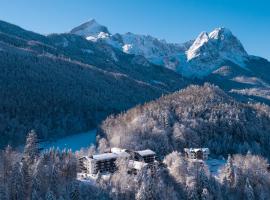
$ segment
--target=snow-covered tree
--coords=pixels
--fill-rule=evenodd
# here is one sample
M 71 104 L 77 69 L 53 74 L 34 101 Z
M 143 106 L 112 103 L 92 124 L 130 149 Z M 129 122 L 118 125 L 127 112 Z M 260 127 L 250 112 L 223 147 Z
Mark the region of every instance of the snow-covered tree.
M 27 163 L 29 166 L 29 168 L 31 164 L 32 165 L 39 154 L 39 149 L 38 145 L 37 136 L 36 132 L 32 130 L 32 131 L 29 132 L 27 136 L 26 143 L 24 149 L 24 153 L 23 158 Z
M 245 188 L 244 191 L 244 195 L 246 200 L 255 200 L 255 197 L 253 189 L 250 183 L 248 178 L 246 178 Z

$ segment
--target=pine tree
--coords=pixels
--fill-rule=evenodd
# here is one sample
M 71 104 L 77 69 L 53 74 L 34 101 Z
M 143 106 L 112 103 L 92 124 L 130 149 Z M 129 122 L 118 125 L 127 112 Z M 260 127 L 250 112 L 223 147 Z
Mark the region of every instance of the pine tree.
M 31 177 L 30 172 L 28 164 L 24 159 L 22 162 L 21 173 L 23 188 L 22 186 L 23 190 L 23 193 L 24 199 L 28 200 L 29 198 L 30 200 L 31 192 L 31 186 L 32 188 L 31 181 L 32 180 Z
M 53 166 L 52 169 L 52 171 L 50 183 L 50 187 L 52 192 L 57 195 L 59 191 L 58 190 L 59 186 L 58 188 L 59 181 L 58 170 L 56 166 Z
M 27 136 L 26 143 L 24 150 L 24 152 L 23 159 L 27 162 L 29 166 L 32 165 L 39 154 L 39 149 L 38 145 L 37 136 L 36 132 L 32 130 L 32 131 L 29 132 Z
M 8 198 L 6 186 L 5 184 L 1 184 L 3 183 L 0 177 L 0 199 L 3 200 L 8 200 Z
M 11 174 L 9 179 L 8 186 L 9 199 L 13 200 L 17 200 L 22 198 L 23 196 L 23 188 L 22 175 L 20 169 L 20 164 L 18 163 L 16 163 L 12 168 Z
M 201 200 L 211 200 L 212 199 L 210 194 L 207 188 L 204 188 L 201 195 Z
M 246 178 L 245 188 L 244 191 L 244 195 L 246 200 L 253 200 L 255 199 L 254 192 L 253 188 L 252 187 L 248 178 Z
M 12 150 L 11 146 L 8 145 L 5 150 L 3 156 L 3 181 L 5 185 L 7 182 L 7 180 L 10 175 L 12 167 Z
M 155 200 L 156 198 L 156 194 L 155 185 L 156 183 L 154 181 L 150 170 L 143 170 L 142 173 L 141 181 L 141 185 L 136 195 L 136 200 Z
M 31 200 L 40 200 L 40 198 L 36 190 L 33 190 L 31 197 Z
M 79 200 L 80 195 L 79 190 L 79 185 L 77 181 L 72 181 L 74 182 L 71 182 L 69 189 L 69 196 L 70 200 Z
M 48 190 L 46 194 L 46 200 L 56 200 L 56 198 L 52 191 Z
M 229 187 L 233 187 L 235 184 L 235 172 L 233 164 L 233 160 L 231 156 L 229 154 L 228 159 L 224 170 L 224 174 L 225 176 L 223 178 L 224 181 L 226 178 L 226 183 L 227 183 Z

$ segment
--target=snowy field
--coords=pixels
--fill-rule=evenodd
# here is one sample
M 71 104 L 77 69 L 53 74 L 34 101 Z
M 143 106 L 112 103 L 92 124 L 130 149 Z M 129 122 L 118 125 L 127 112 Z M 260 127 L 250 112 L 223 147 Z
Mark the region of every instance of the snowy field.
M 45 149 L 50 149 L 48 148 L 56 147 L 62 150 L 63 149 L 71 149 L 72 151 L 76 151 L 81 149 L 82 148 L 88 147 L 92 145 L 90 144 L 95 144 L 96 136 L 96 130 L 90 130 L 90 131 L 73 135 L 64 137 L 64 138 L 59 139 L 52 141 L 47 142 L 47 141 L 40 144 L 41 147 Z

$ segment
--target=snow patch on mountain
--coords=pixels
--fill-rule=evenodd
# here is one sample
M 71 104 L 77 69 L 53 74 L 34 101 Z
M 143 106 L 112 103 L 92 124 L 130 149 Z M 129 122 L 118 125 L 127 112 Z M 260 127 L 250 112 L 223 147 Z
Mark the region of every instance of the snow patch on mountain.
M 263 87 L 268 87 L 269 89 L 270 85 L 265 82 L 259 78 L 255 77 L 239 76 L 235 77 L 232 80 L 239 83 L 249 84 L 251 85 Z
M 196 39 L 192 45 L 189 49 L 186 54 L 187 54 L 187 59 L 190 60 L 199 56 L 200 56 L 200 49 L 203 45 L 209 41 L 209 38 L 208 33 L 204 32 L 202 32 Z M 202 53 L 205 54 L 205 52 Z

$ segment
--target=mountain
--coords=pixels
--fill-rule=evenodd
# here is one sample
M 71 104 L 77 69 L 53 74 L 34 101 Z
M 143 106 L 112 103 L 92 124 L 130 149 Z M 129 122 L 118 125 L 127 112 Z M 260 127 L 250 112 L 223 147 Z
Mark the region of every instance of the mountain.
M 85 37 L 87 40 L 96 41 L 96 40 L 108 37 L 110 34 L 107 28 L 107 27 L 101 25 L 97 23 L 95 19 L 93 19 L 75 28 L 70 31 L 71 34 L 76 34 Z
M 123 53 L 107 44 L 89 41 L 82 37 L 72 34 L 54 34 L 47 36 L 37 34 L 0 20 L 0 64 L 1 68 L 0 79 L 0 147 L 8 143 L 16 145 L 24 141 L 26 132 L 34 128 L 42 139 L 49 139 L 88 130 L 95 127 L 110 114 L 122 112 L 127 109 L 183 87 L 187 84 L 187 81 L 178 74 L 161 66 L 155 66 L 142 57 Z
M 270 158 L 269 142 L 270 137 L 269 133 L 270 129 L 270 107 L 265 105 L 241 103 L 228 95 L 218 87 L 208 84 L 201 86 L 192 85 L 180 91 L 162 97 L 154 101 L 148 103 L 142 106 L 138 106 L 127 111 L 117 116 L 108 117 L 102 124 L 99 131 L 100 135 L 107 139 L 109 145 L 130 149 L 140 149 L 149 148 L 156 151 L 159 156 L 163 156 L 173 151 L 181 151 L 185 148 L 205 147 L 209 147 L 212 155 L 226 155 L 234 153 L 245 153 L 249 150 L 254 153 L 258 153 Z
M 200 33 L 196 39 L 180 44 L 167 43 L 166 41 L 158 39 L 148 35 L 140 35 L 131 33 L 121 34 L 111 34 L 107 31 L 106 37 L 97 37 L 94 34 L 86 37 L 95 37 L 94 41 L 108 44 L 120 50 L 125 53 L 142 56 L 147 59 L 150 63 L 163 66 L 191 79 L 198 79 L 202 82 L 210 82 L 220 86 L 220 87 L 243 101 L 257 101 L 270 103 L 269 91 L 270 79 L 269 71 L 270 69 L 270 62 L 266 59 L 248 54 L 240 41 L 229 29 L 223 27 L 214 29 L 211 33 L 204 32 Z M 224 75 L 224 70 L 231 75 Z M 104 35 L 102 30 L 98 34 Z M 93 32 L 90 29 L 89 33 Z
M 210 33 L 203 32 L 199 35 L 191 46 L 186 53 L 188 65 L 188 69 L 185 69 L 185 71 L 189 71 L 193 75 L 197 75 L 202 76 L 206 75 L 210 73 L 225 61 L 229 61 L 243 67 L 245 66 L 245 62 L 247 59 L 248 55 L 244 49 L 240 41 L 233 35 L 231 31 L 225 28 L 218 28 Z
M 110 34 L 109 31 L 106 32 L 106 37 L 97 37 L 97 35 L 105 35 L 103 30 L 96 32 L 96 28 L 89 27 L 86 32 L 88 34 L 81 34 L 81 32 L 74 32 L 74 30 L 82 30 L 81 26 L 82 27 L 86 26 L 83 24 L 73 29 L 70 33 L 75 34 L 81 35 L 90 40 L 95 41 L 102 41 L 126 53 L 131 54 L 138 55 L 142 56 L 146 58 L 151 62 L 155 64 L 160 64 L 166 61 L 166 66 L 171 69 L 175 70 L 175 64 L 171 63 L 173 61 L 166 60 L 168 56 L 176 55 L 184 53 L 192 43 L 192 41 L 187 42 L 183 44 L 178 44 L 168 43 L 164 40 L 157 39 L 149 35 L 143 35 L 135 34 L 130 32 L 123 34 L 115 33 L 117 34 Z M 98 25 L 98 27 L 104 27 L 103 25 Z M 109 29 L 105 27 L 106 30 Z M 90 33 L 94 32 L 94 34 Z M 86 31 L 81 31 L 84 32 Z

